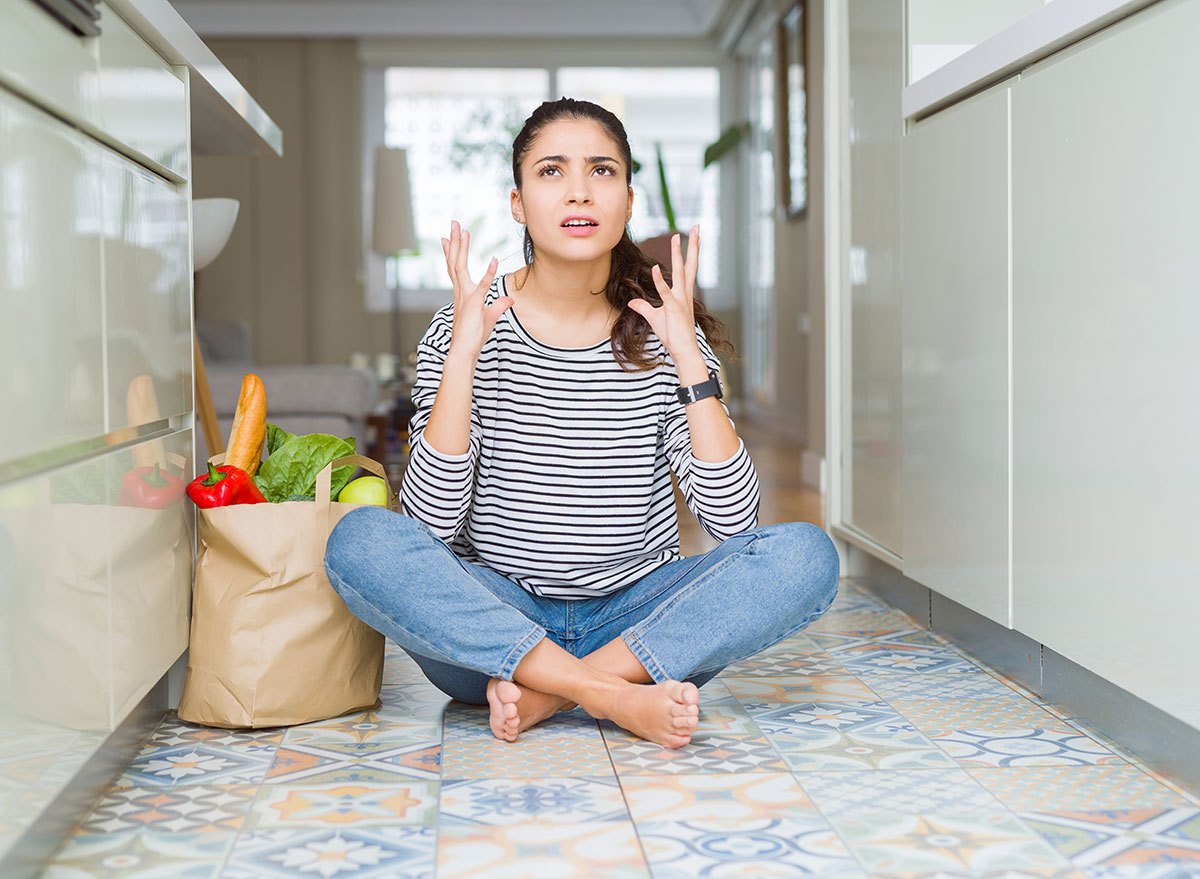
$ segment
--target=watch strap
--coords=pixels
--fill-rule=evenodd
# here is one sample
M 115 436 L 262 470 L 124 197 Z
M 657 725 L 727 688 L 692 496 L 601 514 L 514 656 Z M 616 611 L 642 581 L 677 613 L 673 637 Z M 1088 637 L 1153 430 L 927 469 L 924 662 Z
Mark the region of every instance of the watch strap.
M 713 395 L 719 399 L 723 397 L 717 373 L 709 369 L 709 379 L 703 382 L 676 389 L 676 395 L 683 406 Z

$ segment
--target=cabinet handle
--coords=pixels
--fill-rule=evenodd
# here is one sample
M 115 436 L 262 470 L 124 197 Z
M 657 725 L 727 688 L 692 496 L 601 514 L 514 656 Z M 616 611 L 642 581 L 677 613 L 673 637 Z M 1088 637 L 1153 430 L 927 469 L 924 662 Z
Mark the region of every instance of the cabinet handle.
M 34 0 L 52 16 L 74 32 L 84 36 L 96 36 L 100 34 L 98 0 Z

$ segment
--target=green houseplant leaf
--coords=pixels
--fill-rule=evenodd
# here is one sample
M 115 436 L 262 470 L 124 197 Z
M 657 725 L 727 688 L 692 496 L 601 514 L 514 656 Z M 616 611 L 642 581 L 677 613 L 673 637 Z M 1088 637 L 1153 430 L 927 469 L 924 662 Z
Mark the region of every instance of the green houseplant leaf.
M 703 167 L 706 168 L 711 164 L 718 161 L 738 146 L 751 133 L 751 122 L 743 121 L 727 128 L 718 139 L 705 148 Z M 670 235 L 678 232 L 675 215 L 670 195 L 660 141 L 655 143 L 660 191 L 663 199 L 664 211 L 668 224 Z M 632 169 L 635 174 L 643 166 L 635 160 L 632 164 Z
M 727 128 L 716 141 L 706 147 L 704 154 L 704 160 L 703 167 L 707 168 L 712 163 L 718 161 L 726 154 L 738 146 L 750 133 L 751 125 L 750 121 L 746 121 Z
M 670 198 L 665 166 L 660 142 L 655 142 L 659 178 L 665 214 L 670 232 L 675 232 L 677 228 L 675 216 Z

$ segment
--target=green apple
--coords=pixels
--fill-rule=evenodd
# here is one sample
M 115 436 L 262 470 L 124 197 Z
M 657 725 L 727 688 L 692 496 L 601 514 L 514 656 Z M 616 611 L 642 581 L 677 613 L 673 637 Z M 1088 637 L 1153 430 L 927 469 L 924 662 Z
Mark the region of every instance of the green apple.
M 364 476 L 353 480 L 346 485 L 336 497 L 339 502 L 386 506 L 388 501 L 388 495 L 386 483 L 382 478 L 375 476 Z

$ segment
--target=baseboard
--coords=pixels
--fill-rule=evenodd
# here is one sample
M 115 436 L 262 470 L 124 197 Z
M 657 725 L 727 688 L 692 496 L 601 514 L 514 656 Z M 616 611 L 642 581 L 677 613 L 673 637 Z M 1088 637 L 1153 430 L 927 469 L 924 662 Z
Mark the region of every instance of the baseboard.
M 165 714 L 168 698 L 168 681 L 165 674 L 82 766 L 67 784 L 31 823 L 0 860 L 0 876 L 4 879 L 32 879 L 42 875 L 46 864 L 108 789 L 138 754 Z
M 1200 797 L 1200 731 L 1021 633 L 1005 627 L 903 575 L 897 569 L 857 547 L 848 544 L 851 576 L 842 578 L 881 597 L 914 619 L 919 625 L 943 637 L 999 673 L 1014 680 L 1057 709 L 1078 719 L 1096 737 L 1131 755 L 1194 798 Z

